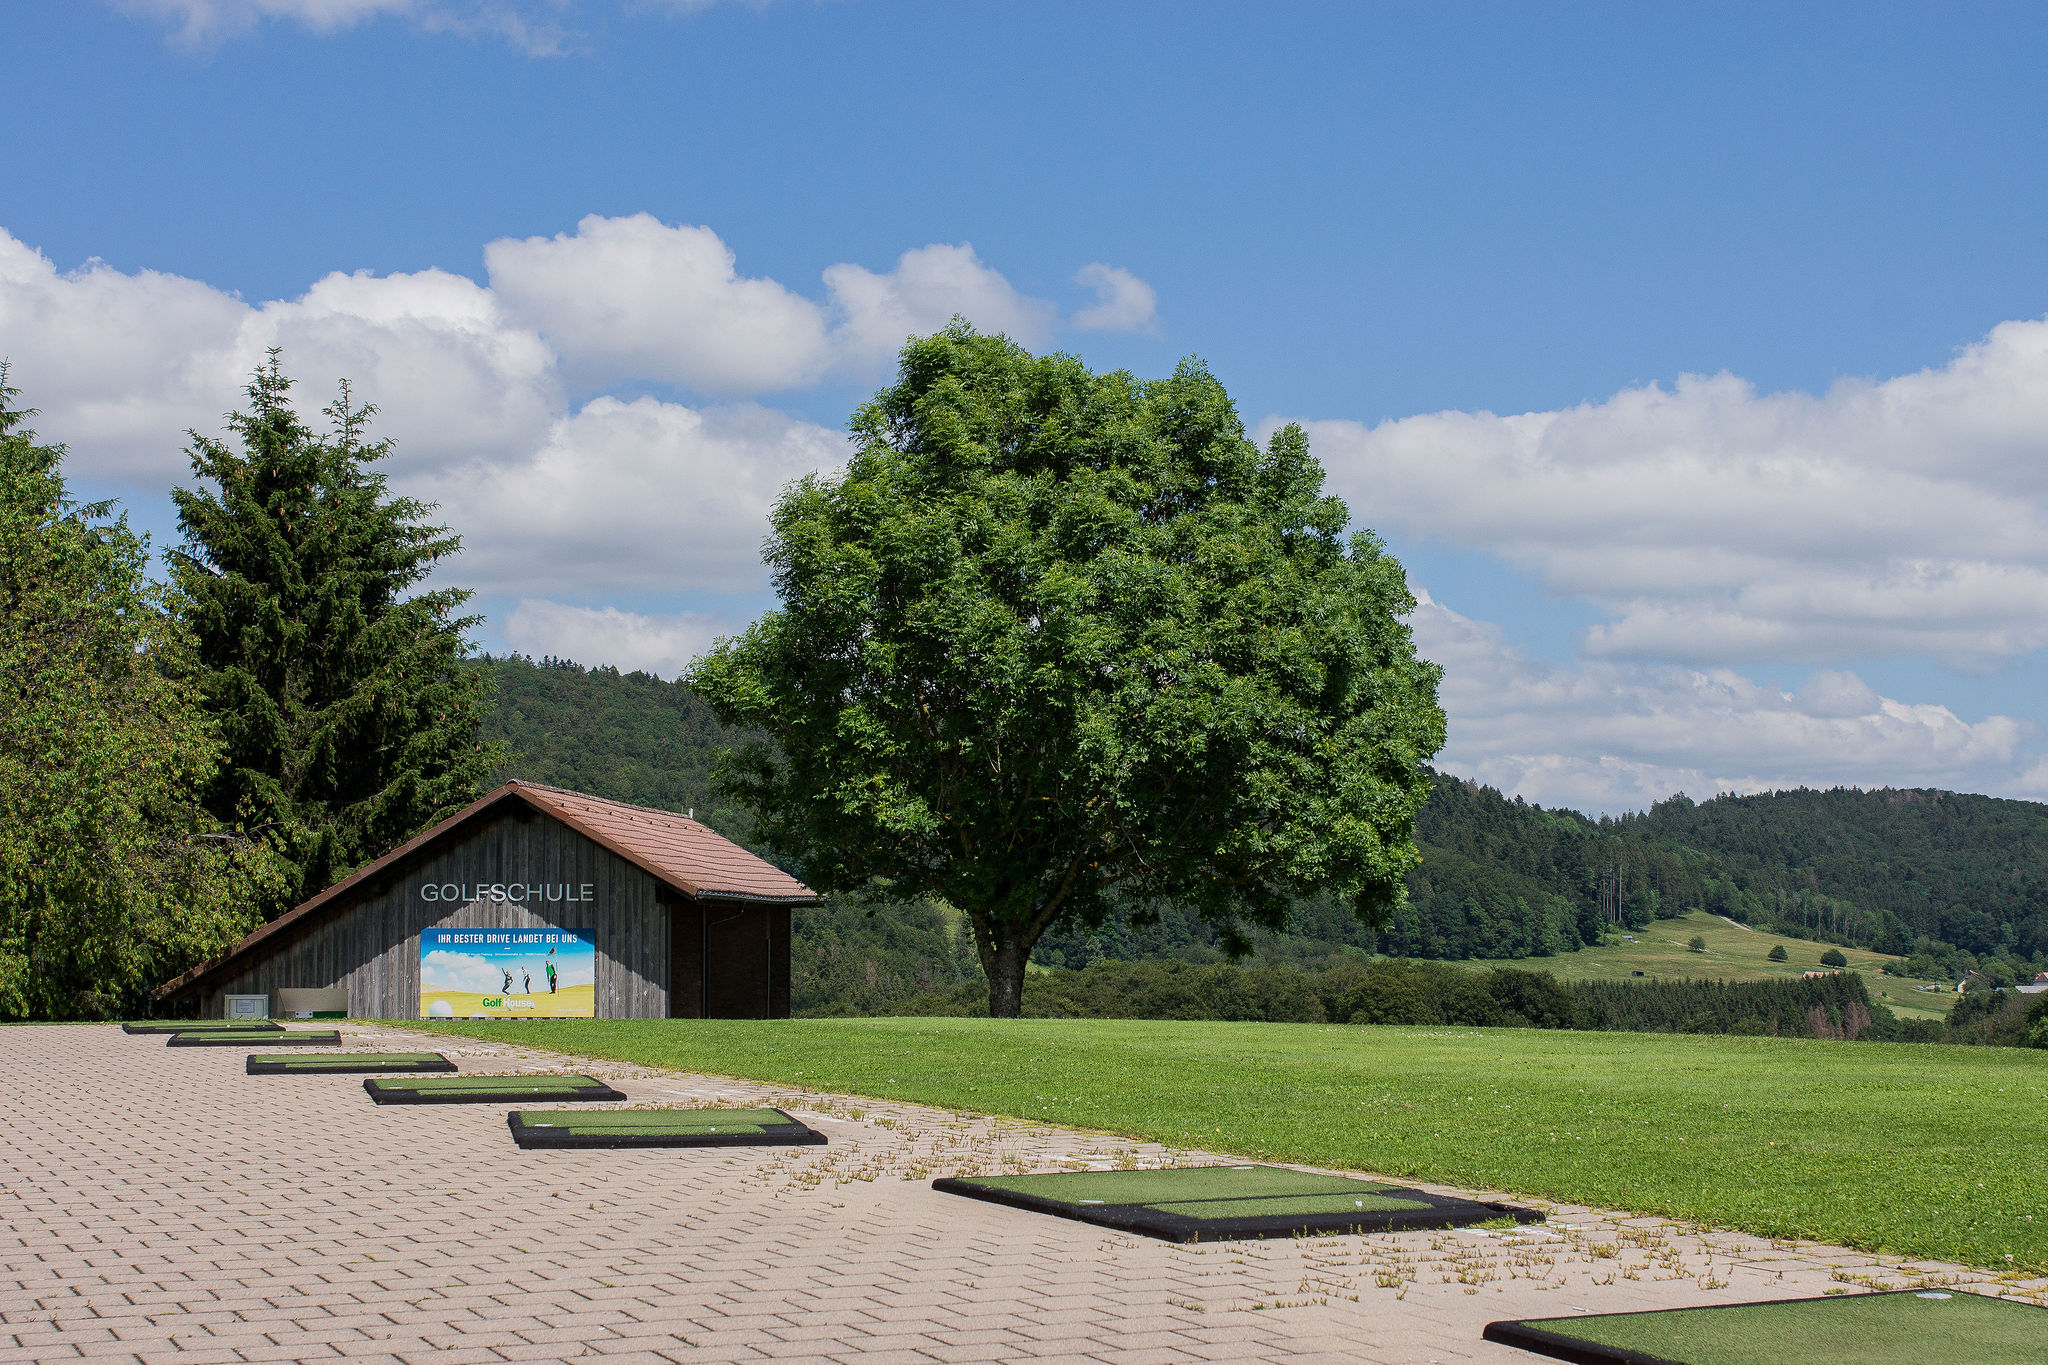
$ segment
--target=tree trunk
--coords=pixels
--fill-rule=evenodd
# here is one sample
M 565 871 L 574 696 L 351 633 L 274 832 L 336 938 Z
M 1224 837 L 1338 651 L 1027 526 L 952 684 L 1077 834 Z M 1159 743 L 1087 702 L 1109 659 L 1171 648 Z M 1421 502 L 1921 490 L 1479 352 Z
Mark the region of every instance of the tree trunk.
M 1019 1018 L 1021 1013 L 1021 999 L 1029 948 L 1011 941 L 985 955 L 985 968 L 989 985 L 989 1013 L 992 1018 Z

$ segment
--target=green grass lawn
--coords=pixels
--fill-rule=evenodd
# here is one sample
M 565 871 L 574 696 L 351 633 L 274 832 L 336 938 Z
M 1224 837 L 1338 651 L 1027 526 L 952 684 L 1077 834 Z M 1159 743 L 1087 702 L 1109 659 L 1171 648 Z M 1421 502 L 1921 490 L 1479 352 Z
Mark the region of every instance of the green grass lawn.
M 406 1024 L 411 1028 L 558 1048 L 574 1054 L 1042 1120 L 1263 1159 L 1307 1163 L 1659 1214 L 1768 1235 L 1801 1237 L 1994 1267 L 2048 1268 L 2048 1052 L 2034 1050 L 1529 1030 L 1082 1020 L 819 1019 L 778 1021 L 521 1021 Z
M 1633 941 L 1613 933 L 1605 944 L 1547 958 L 1506 961 L 1468 960 L 1453 964 L 1474 969 L 1500 966 L 1548 971 L 1561 980 L 1633 980 L 1640 970 L 1646 979 L 1720 979 L 1740 981 L 1798 978 L 1805 971 L 1823 969 L 1818 957 L 1831 946 L 1746 928 L 1715 915 L 1696 912 L 1627 932 Z M 1944 1019 L 1957 998 L 1952 989 L 1932 992 L 1915 989 L 1930 983 L 1880 975 L 1884 964 L 1902 959 L 1856 948 L 1841 948 L 1851 969 L 1864 973 L 1873 999 L 1890 1007 L 1903 1018 Z M 1770 961 L 1768 955 L 1774 945 L 1784 945 L 1788 958 L 1784 963 Z M 1697 935 L 1708 945 L 1705 953 L 1691 951 L 1687 944 Z

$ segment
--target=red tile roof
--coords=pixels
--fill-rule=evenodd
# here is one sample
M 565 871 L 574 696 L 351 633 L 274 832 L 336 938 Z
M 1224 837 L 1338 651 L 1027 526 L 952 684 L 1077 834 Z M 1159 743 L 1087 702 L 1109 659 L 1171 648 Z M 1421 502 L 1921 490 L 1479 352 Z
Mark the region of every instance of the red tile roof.
M 818 896 L 795 878 L 731 842 L 692 818 L 514 779 L 245 937 L 229 952 L 187 972 L 158 988 L 152 995 L 160 1000 L 188 993 L 239 968 L 245 959 L 269 940 L 316 924 L 346 902 L 347 893 L 502 803 L 517 800 L 552 817 L 692 898 L 791 904 L 812 904 Z
M 527 801 L 687 894 L 697 897 L 809 902 L 816 896 L 798 880 L 690 818 L 531 783 L 516 781 L 512 784 Z

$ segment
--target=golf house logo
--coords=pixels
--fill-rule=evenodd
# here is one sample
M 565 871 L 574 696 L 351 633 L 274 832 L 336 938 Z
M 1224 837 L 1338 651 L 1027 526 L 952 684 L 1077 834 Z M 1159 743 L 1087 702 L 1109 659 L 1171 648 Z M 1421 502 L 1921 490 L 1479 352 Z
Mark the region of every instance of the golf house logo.
M 595 1017 L 595 935 L 592 929 L 526 928 L 441 929 L 421 931 L 420 1018 Z

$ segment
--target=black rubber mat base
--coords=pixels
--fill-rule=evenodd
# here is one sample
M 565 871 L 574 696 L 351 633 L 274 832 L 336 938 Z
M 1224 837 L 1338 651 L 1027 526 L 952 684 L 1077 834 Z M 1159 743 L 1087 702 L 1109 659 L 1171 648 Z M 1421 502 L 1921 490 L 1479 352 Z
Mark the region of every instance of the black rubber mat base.
M 2034 1364 L 2048 1359 L 2048 1307 L 1962 1290 L 1907 1290 L 1706 1305 L 1560 1318 L 1496 1321 L 1483 1328 L 1483 1339 L 1577 1365 L 1690 1365 L 1696 1347 L 1718 1360 L 1749 1358 L 1763 1365 L 1816 1358 L 1865 1361 L 1875 1365 L 1917 1365 L 1943 1359 Z M 1588 1339 L 1598 1334 L 1595 1323 L 1650 1322 L 1670 1318 L 1670 1343 L 1647 1350 Z M 1802 1326 L 1785 1320 L 1784 1313 L 1813 1313 Z M 1985 1314 L 1997 1315 L 2001 1324 L 1986 1331 Z M 1959 1319 L 1948 1319 L 1949 1305 L 1965 1311 Z M 1738 1336 L 1744 1344 L 1731 1352 L 1730 1341 Z M 1921 1306 L 1904 1300 L 1938 1300 Z
M 340 1046 L 340 1034 L 336 1031 L 267 1032 L 258 1030 L 245 1030 L 232 1033 L 175 1033 L 167 1039 L 167 1047 L 265 1047 L 290 1046 Z
M 510 1103 L 594 1102 L 623 1101 L 629 1097 L 595 1078 L 582 1077 L 587 1084 L 579 1087 L 537 1089 L 530 1084 L 521 1084 L 522 1077 L 506 1076 L 504 1088 L 495 1089 L 478 1087 L 438 1091 L 421 1091 L 411 1087 L 393 1086 L 374 1078 L 363 1081 L 365 1091 L 379 1104 Z
M 1194 1218 L 1137 1204 L 1081 1203 L 1040 1197 L 944 1177 L 932 1183 L 935 1190 L 1180 1243 L 1432 1230 L 1437 1230 L 1507 1219 L 1520 1223 L 1542 1222 L 1541 1212 L 1507 1204 L 1475 1201 L 1402 1187 L 1379 1187 L 1384 1192 L 1427 1205 L 1420 1209 L 1211 1218 Z
M 276 1033 L 284 1031 L 284 1025 L 273 1022 L 231 1022 L 200 1020 L 126 1022 L 121 1025 L 123 1032 L 132 1035 L 164 1035 L 185 1032 L 229 1032 Z
M 344 1055 L 330 1059 L 312 1059 L 265 1059 L 252 1055 L 246 1059 L 245 1072 L 250 1075 L 284 1074 L 299 1075 L 329 1075 L 453 1073 L 458 1069 L 454 1063 L 436 1053 L 431 1060 L 395 1061 L 366 1055 L 358 1062 Z
M 625 1132 L 601 1133 L 574 1133 L 550 1126 L 526 1124 L 521 1113 L 514 1111 L 506 1117 L 515 1143 L 522 1149 L 553 1148 L 696 1148 L 768 1146 L 827 1145 L 826 1136 L 793 1119 L 781 1125 L 764 1125 L 758 1133 L 644 1134 Z

